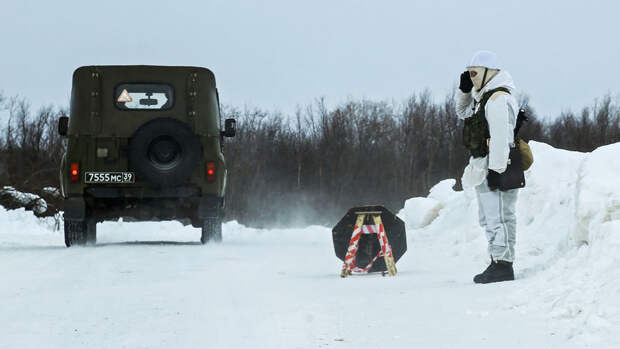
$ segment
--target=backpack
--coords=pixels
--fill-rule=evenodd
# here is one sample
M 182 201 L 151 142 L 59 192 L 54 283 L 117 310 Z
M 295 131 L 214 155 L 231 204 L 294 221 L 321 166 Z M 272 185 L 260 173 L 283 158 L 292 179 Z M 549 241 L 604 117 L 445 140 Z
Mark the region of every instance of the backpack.
M 526 111 L 524 109 L 520 109 L 518 114 L 517 119 L 516 125 L 514 133 L 514 141 L 521 154 L 521 158 L 522 168 L 524 171 L 528 170 L 531 166 L 534 160 L 532 152 L 530 147 L 528 143 L 524 140 L 518 137 L 518 133 L 523 123 L 529 120 L 526 115 Z

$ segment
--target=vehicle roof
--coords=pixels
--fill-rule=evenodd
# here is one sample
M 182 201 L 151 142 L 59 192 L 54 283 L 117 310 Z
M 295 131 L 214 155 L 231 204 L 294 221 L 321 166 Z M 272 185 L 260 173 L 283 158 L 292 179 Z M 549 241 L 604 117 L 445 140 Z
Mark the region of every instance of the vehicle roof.
M 207 74 L 215 87 L 215 77 L 212 71 L 205 67 L 193 66 L 177 66 L 155 65 L 89 65 L 76 68 L 73 74 L 74 79 L 82 70 L 93 71 L 98 71 L 104 74 L 109 79 L 113 79 L 117 78 L 126 80 L 131 78 L 138 79 L 142 76 L 147 77 L 152 77 L 151 74 L 156 74 L 156 77 L 165 79 L 169 75 L 186 74 L 190 72 L 198 72 Z
M 208 68 L 189 66 L 118 65 L 81 66 L 74 71 L 71 98 L 70 121 L 68 135 L 87 135 L 130 137 L 145 121 L 158 117 L 173 117 L 193 124 L 198 134 L 219 136 L 219 103 L 214 74 Z M 115 88 L 124 83 L 161 83 L 170 85 L 176 91 L 173 107 L 168 110 L 119 110 L 115 103 Z

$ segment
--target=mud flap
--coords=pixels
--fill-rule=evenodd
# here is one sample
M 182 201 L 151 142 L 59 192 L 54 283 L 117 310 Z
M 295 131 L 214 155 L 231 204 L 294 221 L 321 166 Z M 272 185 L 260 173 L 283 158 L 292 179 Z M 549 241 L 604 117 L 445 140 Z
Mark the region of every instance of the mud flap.
M 86 204 L 84 199 L 80 198 L 69 198 L 64 200 L 63 207 L 64 205 L 64 220 L 86 220 Z
M 198 208 L 197 217 L 201 220 L 208 218 L 220 218 L 221 216 L 222 198 L 215 196 L 207 196 L 201 198 Z

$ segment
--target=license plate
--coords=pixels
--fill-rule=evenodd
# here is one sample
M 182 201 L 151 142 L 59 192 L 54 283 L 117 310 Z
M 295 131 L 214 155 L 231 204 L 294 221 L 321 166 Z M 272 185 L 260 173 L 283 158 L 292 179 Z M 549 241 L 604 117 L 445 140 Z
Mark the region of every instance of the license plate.
M 107 184 L 124 184 L 135 183 L 135 174 L 132 172 L 85 172 L 85 183 L 90 184 L 100 183 Z

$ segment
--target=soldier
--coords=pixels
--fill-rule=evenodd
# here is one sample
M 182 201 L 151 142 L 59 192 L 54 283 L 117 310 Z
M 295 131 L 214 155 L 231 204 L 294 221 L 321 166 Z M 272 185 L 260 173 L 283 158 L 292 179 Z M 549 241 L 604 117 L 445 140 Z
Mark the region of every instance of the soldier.
M 478 204 L 480 225 L 485 229 L 491 262 L 485 271 L 474 277 L 474 283 L 487 283 L 514 280 L 513 262 L 516 237 L 516 213 L 517 189 L 503 191 L 499 190 L 499 178 L 507 169 L 510 147 L 514 141 L 514 131 L 518 112 L 517 102 L 512 94 L 515 88 L 511 75 L 500 67 L 496 54 L 489 51 L 479 51 L 474 54 L 465 72 L 461 73 L 459 89 L 456 94 L 456 112 L 458 117 L 466 121 L 463 135 L 465 146 L 469 149 L 471 156 L 462 178 L 464 190 L 475 188 Z

